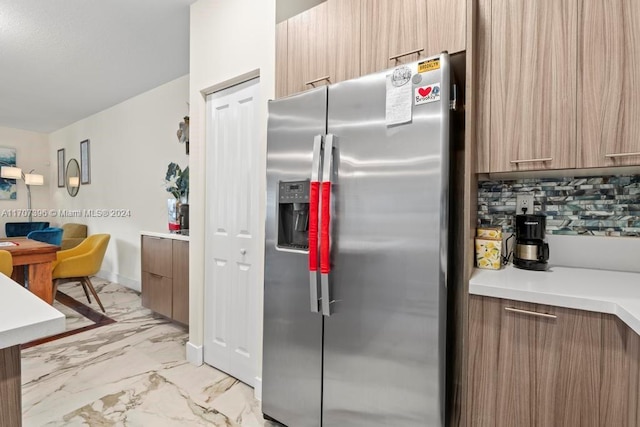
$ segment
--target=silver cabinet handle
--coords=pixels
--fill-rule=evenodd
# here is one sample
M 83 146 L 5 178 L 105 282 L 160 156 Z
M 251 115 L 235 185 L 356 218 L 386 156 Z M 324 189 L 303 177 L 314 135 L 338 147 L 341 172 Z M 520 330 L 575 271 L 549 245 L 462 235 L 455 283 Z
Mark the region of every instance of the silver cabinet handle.
M 243 248 L 241 249 L 240 250 L 240 254 L 245 255 L 247 251 L 245 251 L 247 250 Z
M 558 318 L 556 317 L 558 316 L 554 315 L 546 313 L 542 313 L 531 311 L 519 309 L 511 307 L 504 307 L 505 311 L 534 316 L 539 317 L 554 319 Z
M 315 83 L 321 82 L 326 80 L 329 84 L 330 82 L 330 76 L 326 75 L 328 76 L 321 77 L 314 80 L 309 81 L 304 84 L 306 85 L 310 85 L 315 87 Z
M 425 48 L 421 48 L 419 49 L 418 49 L 410 51 L 395 55 L 389 57 L 389 61 L 396 60 L 396 61 L 400 58 L 406 56 L 422 52 L 424 49 Z
M 608 158 L 616 158 L 625 157 L 640 156 L 640 152 L 633 152 L 631 153 L 616 153 L 606 154 L 605 157 Z
M 540 162 L 549 162 L 553 160 L 553 158 L 538 158 L 536 159 L 529 159 L 515 160 L 511 160 L 510 163 L 513 164 L 527 163 Z

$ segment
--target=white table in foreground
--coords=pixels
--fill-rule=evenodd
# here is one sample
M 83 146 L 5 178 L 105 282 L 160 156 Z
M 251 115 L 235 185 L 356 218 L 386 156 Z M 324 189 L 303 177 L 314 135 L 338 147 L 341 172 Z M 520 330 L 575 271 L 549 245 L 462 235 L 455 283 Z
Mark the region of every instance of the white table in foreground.
M 640 273 L 636 273 L 552 266 L 548 271 L 542 272 L 518 269 L 510 265 L 500 271 L 475 269 L 468 288 L 470 294 L 577 309 L 616 315 L 640 336 Z
M 20 344 L 59 333 L 65 331 L 65 315 L 23 287 L 4 275 L 0 273 L 0 397 L 0 426 L 22 426 Z

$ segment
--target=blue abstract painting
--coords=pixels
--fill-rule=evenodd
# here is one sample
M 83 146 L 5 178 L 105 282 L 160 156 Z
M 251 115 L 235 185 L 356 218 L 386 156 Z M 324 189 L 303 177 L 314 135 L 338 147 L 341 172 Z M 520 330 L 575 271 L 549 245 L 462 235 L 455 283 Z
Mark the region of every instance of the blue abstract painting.
M 0 200 L 17 200 L 17 187 L 15 179 L 6 179 L 0 177 Z M 16 148 L 10 148 L 0 147 L 0 165 L 9 165 L 16 166 Z

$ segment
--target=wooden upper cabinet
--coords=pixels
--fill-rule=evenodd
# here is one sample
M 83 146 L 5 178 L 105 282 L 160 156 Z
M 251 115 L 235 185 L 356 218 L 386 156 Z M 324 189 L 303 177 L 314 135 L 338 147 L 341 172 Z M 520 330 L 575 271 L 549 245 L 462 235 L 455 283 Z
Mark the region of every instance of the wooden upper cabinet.
M 329 73 L 331 84 L 361 76 L 360 58 L 361 44 L 361 8 L 363 0 L 327 0 L 328 18 Z
M 288 38 L 288 21 L 284 21 L 276 25 L 276 98 L 280 98 L 286 96 L 288 93 L 288 76 L 287 69 L 288 67 L 287 58 L 288 46 L 287 48 Z
M 427 0 L 426 53 L 428 57 L 446 51 L 453 53 L 465 50 L 466 46 L 466 24 L 467 0 Z
M 328 0 L 317 6 L 278 24 L 276 28 L 276 96 L 281 97 L 330 83 L 335 83 L 386 69 L 445 51 L 452 53 L 464 50 L 466 33 L 466 0 Z
M 495 172 L 573 168 L 576 164 L 576 106 L 575 95 L 577 88 L 577 0 L 491 0 L 491 51 L 490 82 L 491 87 L 490 142 L 490 171 Z
M 640 165 L 640 2 L 636 0 L 582 0 L 579 23 L 580 41 L 579 51 L 578 122 L 578 167 L 604 167 L 632 165 Z
M 360 76 L 360 12 L 361 0 L 330 0 L 291 18 L 285 23 L 279 23 L 276 29 L 277 63 L 287 62 L 286 73 L 277 66 L 277 81 L 287 81 L 286 91 L 277 91 L 277 97 L 296 93 L 319 86 L 354 78 Z M 286 53 L 284 45 L 282 38 L 286 38 Z
M 421 58 L 438 54 L 445 50 L 452 53 L 464 50 L 466 37 L 466 0 L 362 0 L 362 47 L 361 56 L 362 74 L 367 74 L 417 60 Z
M 427 16 L 426 0 L 362 0 L 362 41 L 361 60 L 362 74 L 367 74 L 417 60 L 425 55 L 426 49 L 426 20 Z
M 476 96 L 476 110 L 475 114 L 476 120 L 476 173 L 490 173 L 490 167 L 491 95 L 491 0 L 477 0 L 477 23 L 474 37 L 476 40 L 476 54 L 474 60 L 476 64 L 476 78 L 474 83 Z
M 287 34 L 287 66 L 288 94 L 294 94 L 309 89 L 315 85 L 327 84 L 325 77 L 330 78 L 328 64 L 328 36 L 327 27 L 328 8 L 326 2 L 288 19 Z

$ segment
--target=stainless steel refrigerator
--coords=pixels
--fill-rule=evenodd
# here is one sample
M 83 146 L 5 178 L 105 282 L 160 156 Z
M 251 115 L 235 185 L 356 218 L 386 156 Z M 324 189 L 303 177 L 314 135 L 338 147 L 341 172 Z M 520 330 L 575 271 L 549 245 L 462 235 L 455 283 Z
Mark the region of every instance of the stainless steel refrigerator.
M 451 72 L 449 55 L 443 55 L 304 93 L 269 103 L 267 163 L 267 200 L 264 311 L 263 384 L 262 409 L 265 416 L 291 427 L 404 426 L 444 426 L 447 251 Z

